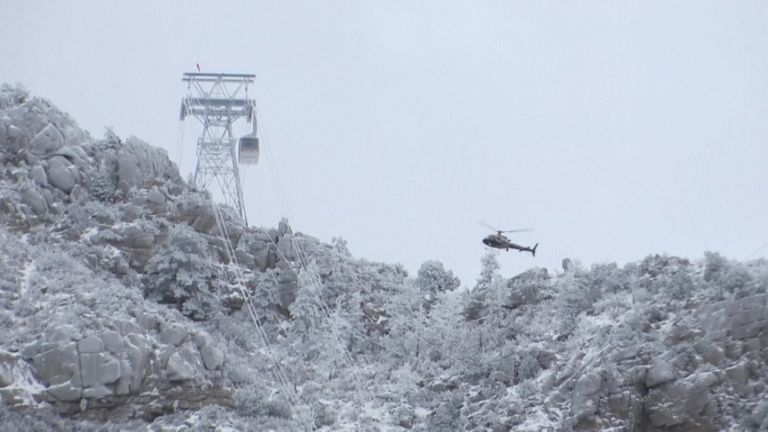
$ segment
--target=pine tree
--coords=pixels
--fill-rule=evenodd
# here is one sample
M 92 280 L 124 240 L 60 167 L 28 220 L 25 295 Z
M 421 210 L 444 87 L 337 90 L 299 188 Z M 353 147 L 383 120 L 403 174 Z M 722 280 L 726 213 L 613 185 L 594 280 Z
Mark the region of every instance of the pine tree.
M 495 293 L 492 292 L 495 286 L 499 284 L 501 280 L 499 272 L 500 266 L 497 259 L 498 252 L 494 250 L 489 250 L 481 259 L 481 270 L 480 275 L 475 286 L 471 292 L 463 313 L 467 321 L 477 320 L 483 315 L 487 302 L 493 299 Z
M 169 234 L 168 238 L 159 251 L 150 258 L 147 267 L 146 297 L 162 303 L 168 303 L 175 304 L 182 313 L 194 319 L 204 319 L 209 313 L 214 301 L 211 289 L 214 271 L 208 246 L 203 238 L 188 226 L 184 225 L 175 225 Z

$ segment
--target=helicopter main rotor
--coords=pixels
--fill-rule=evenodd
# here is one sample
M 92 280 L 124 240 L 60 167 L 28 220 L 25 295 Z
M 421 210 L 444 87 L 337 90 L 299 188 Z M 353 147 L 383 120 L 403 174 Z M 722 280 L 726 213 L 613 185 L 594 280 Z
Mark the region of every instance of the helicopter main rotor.
M 533 229 L 529 228 L 518 229 L 508 230 L 500 230 L 494 227 L 493 227 L 486 223 L 482 222 L 478 222 L 479 225 L 496 232 L 499 234 L 506 233 L 527 232 L 533 231 Z

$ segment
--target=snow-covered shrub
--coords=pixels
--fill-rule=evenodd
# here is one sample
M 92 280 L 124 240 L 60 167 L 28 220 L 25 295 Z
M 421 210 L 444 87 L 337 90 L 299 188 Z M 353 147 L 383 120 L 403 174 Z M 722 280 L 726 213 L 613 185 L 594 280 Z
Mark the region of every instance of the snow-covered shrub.
M 589 276 L 587 272 L 579 271 L 575 273 L 569 273 L 563 276 L 558 282 L 560 293 L 555 302 L 559 315 L 561 319 L 558 331 L 562 337 L 570 336 L 576 328 L 578 316 L 582 313 L 592 313 L 594 304 L 600 299 L 602 294 L 600 285 L 595 283 Z
M 484 315 L 487 301 L 501 290 L 501 277 L 499 273 L 500 266 L 497 259 L 498 252 L 490 249 L 481 259 L 481 273 L 475 286 L 466 298 L 464 307 L 462 313 L 467 321 L 479 320 Z
M 88 191 L 94 197 L 101 201 L 113 203 L 122 198 L 122 192 L 117 187 L 117 160 L 104 158 L 100 160 L 98 169 L 92 175 L 88 187 Z
M 526 379 L 521 382 L 515 387 L 517 393 L 520 399 L 527 399 L 537 395 L 539 391 L 538 387 L 535 381 L 531 379 Z
M 694 286 L 690 277 L 691 271 L 691 265 L 689 261 L 678 257 L 657 254 L 647 256 L 636 265 L 629 265 L 624 269 L 631 274 L 630 280 L 633 285 L 633 291 L 645 291 L 652 296 L 660 294 L 667 299 L 682 300 L 691 296 Z
M 147 297 L 161 303 L 174 304 L 184 314 L 195 319 L 203 319 L 208 315 L 215 300 L 211 288 L 215 271 L 207 244 L 204 239 L 191 228 L 185 225 L 174 225 L 170 232 L 166 241 L 150 259 L 147 266 L 146 289 Z
M 278 290 L 278 272 L 274 269 L 270 269 L 264 272 L 256 273 L 251 280 L 255 287 L 251 296 L 252 301 L 260 318 L 267 322 L 274 323 L 285 316 L 281 311 Z
M 74 203 L 67 208 L 68 221 L 74 229 L 81 233 L 86 230 L 100 224 L 107 225 L 111 225 L 119 218 L 119 214 L 114 207 L 110 206 L 98 201 L 86 201 L 82 203 Z
M 312 276 L 312 272 L 317 270 L 312 264 L 299 278 L 299 288 L 296 294 L 296 298 L 289 307 L 290 314 L 295 327 L 299 334 L 308 334 L 318 329 L 323 320 L 323 309 L 324 305 L 321 306 L 321 287 Z
M 620 269 L 616 263 L 607 263 L 605 264 L 594 264 L 584 276 L 587 285 L 598 287 L 603 293 L 611 293 L 621 291 L 626 291 L 630 289 L 625 272 Z
M 328 404 L 321 401 L 316 401 L 312 405 L 312 413 L 313 421 L 315 428 L 321 428 L 326 426 L 330 427 L 334 425 L 337 420 L 336 415 L 331 406 Z
M 420 267 L 417 273 L 416 285 L 424 292 L 433 295 L 453 290 L 459 286 L 461 282 L 457 277 L 455 277 L 452 271 L 445 269 L 443 264 L 439 261 L 434 261 L 430 260 L 423 263 Z
M 728 267 L 728 261 L 717 252 L 706 251 L 704 254 L 704 268 L 703 279 L 708 282 L 716 280 Z
M 503 293 L 503 307 L 510 309 L 514 309 L 521 306 L 535 304 L 551 296 L 550 289 L 550 277 L 546 269 L 540 268 L 534 268 L 518 275 L 509 280 L 506 285 L 505 293 Z
M 29 99 L 29 90 L 20 84 L 15 85 L 13 86 L 3 82 L 0 86 L 0 109 L 5 109 L 23 104 L 25 101 Z
M 461 430 L 461 419 L 460 414 L 463 401 L 461 394 L 458 392 L 453 392 L 441 398 L 441 401 L 429 419 L 429 423 L 428 430 L 433 431 L 454 431 Z
M 746 267 L 741 263 L 731 262 L 717 253 L 709 252 L 705 252 L 704 274 L 703 277 L 705 281 L 717 287 L 722 294 L 728 293 L 733 295 L 738 298 L 745 297 L 759 291 L 752 276 Z
M 481 272 L 475 287 L 478 288 L 490 285 L 495 280 L 499 279 L 500 277 L 499 273 L 500 265 L 497 258 L 498 254 L 495 250 L 489 250 L 481 259 Z
M 516 369 L 517 377 L 520 380 L 534 379 L 541 369 L 541 366 L 538 359 L 536 351 L 529 351 L 522 354 Z
M 292 418 L 293 414 L 293 410 L 291 404 L 284 399 L 275 395 L 271 395 L 262 387 L 258 385 L 246 385 L 238 388 L 233 395 L 233 406 L 237 413 L 242 416 L 250 419 L 249 426 L 254 427 L 254 430 L 291 430 L 293 429 L 286 429 L 287 425 L 269 427 L 268 425 L 276 420 L 288 420 Z M 259 425 L 262 421 L 267 423 Z

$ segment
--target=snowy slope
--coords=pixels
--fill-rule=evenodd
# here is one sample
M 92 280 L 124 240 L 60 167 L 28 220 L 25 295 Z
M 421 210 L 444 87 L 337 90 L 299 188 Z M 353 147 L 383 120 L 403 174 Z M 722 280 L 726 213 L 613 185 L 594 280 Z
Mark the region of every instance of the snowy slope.
M 123 140 L 108 131 L 103 139 L 93 139 L 53 105 L 17 87 L 0 88 L 0 292 L 0 430 L 217 430 L 430 431 L 649 430 L 653 431 L 768 430 L 768 262 L 733 262 L 711 252 L 698 261 L 655 255 L 621 268 L 612 263 L 584 268 L 568 260 L 557 272 L 537 268 L 508 279 L 502 276 L 492 252 L 480 264 L 480 276 L 472 291 L 457 291 L 458 281 L 439 262 L 427 261 L 416 275 L 408 275 L 402 267 L 354 258 L 341 239 L 327 245 L 293 230 L 283 221 L 275 228 L 246 228 L 225 208 L 223 217 L 240 267 L 230 261 L 208 196 L 186 184 L 164 152 L 133 137 Z M 246 310 L 251 303 L 257 323 Z

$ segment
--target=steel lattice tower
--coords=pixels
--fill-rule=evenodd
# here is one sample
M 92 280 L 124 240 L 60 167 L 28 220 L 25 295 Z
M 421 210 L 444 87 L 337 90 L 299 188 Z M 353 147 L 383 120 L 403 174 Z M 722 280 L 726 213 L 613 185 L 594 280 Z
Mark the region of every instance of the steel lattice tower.
M 255 75 L 214 73 L 184 73 L 182 81 L 188 83 L 189 95 L 182 99 L 180 120 L 184 120 L 190 114 L 203 124 L 203 131 L 197 142 L 197 162 L 193 180 L 197 186 L 209 190 L 214 182 L 218 184 L 226 204 L 236 209 L 243 221 L 247 226 L 247 219 L 245 210 L 236 150 L 238 144 L 232 129 L 234 123 L 242 117 L 249 122 L 255 118 L 255 100 L 248 97 L 248 86 L 253 84 Z

